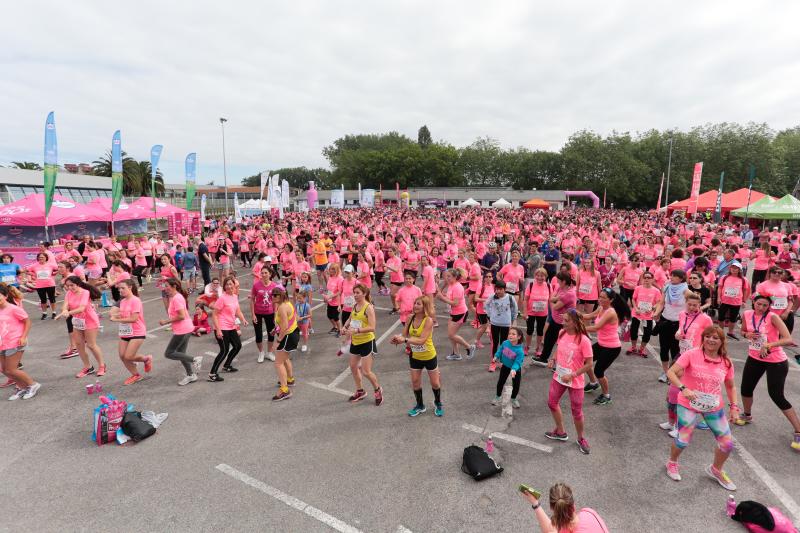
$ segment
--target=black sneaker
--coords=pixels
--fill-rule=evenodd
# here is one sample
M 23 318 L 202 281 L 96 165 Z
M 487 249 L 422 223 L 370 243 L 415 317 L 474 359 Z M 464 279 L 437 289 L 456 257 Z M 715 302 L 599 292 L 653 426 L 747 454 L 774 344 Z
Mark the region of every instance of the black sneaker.
M 232 366 L 223 366 L 223 371 L 231 373 L 236 372 L 238 372 L 238 369 Z
M 594 383 L 588 382 L 584 387 L 584 391 L 587 392 L 593 391 L 597 390 L 600 386 L 598 382 Z
M 531 363 L 538 366 L 545 367 L 548 365 L 548 359 L 546 359 L 540 356 L 535 356 L 531 358 Z
M 612 403 L 612 401 L 611 397 L 604 394 L 602 394 L 596 398 L 593 402 L 594 405 L 607 405 L 611 403 Z
M 286 399 L 291 398 L 292 394 L 290 390 L 285 392 L 279 389 L 277 394 L 276 395 L 272 397 L 272 401 L 281 401 Z
M 45 313 L 44 312 L 41 316 L 41 320 L 46 320 L 47 318 L 47 314 Z
M 221 382 L 225 380 L 222 377 L 217 374 L 209 374 L 207 381 L 212 382 Z
M 52 313 L 51 316 L 51 317 L 54 321 L 56 318 L 56 313 Z

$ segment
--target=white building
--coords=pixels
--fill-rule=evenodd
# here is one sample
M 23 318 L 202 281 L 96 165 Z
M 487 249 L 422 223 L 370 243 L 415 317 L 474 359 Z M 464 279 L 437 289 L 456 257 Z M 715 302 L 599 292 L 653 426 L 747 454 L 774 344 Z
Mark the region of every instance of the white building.
M 98 197 L 111 197 L 111 177 L 101 177 L 85 174 L 75 174 L 67 172 L 57 172 L 55 193 L 80 203 L 87 203 Z M 19 200 L 30 194 L 43 193 L 43 171 L 0 167 L 0 201 L 5 204 Z

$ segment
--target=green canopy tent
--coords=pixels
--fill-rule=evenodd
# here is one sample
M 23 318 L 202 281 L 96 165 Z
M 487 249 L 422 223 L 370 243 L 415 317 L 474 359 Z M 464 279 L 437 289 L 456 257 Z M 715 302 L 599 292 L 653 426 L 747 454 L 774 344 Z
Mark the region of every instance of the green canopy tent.
M 800 219 L 800 201 L 791 194 L 787 194 L 770 205 L 760 210 L 763 219 L 770 220 L 796 220 Z
M 731 216 L 743 218 L 746 216 L 749 218 L 760 219 L 765 219 L 765 217 L 761 215 L 761 212 L 776 202 L 772 197 L 767 195 L 749 205 L 732 211 Z

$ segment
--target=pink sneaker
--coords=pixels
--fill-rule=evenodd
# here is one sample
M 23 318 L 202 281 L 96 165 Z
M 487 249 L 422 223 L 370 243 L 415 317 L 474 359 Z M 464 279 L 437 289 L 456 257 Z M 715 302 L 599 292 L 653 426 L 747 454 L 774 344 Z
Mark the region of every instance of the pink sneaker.
M 104 376 L 106 373 L 106 365 L 100 365 L 97 371 L 96 375 L 100 377 Z
M 486 348 L 485 347 L 485 346 L 482 342 L 478 341 L 476 343 L 476 347 L 480 349 Z
M 0 388 L 5 388 L 14 385 L 16 382 L 12 379 L 8 378 L 5 383 L 1 384 L 0 383 Z
M 488 368 L 488 372 L 495 372 L 496 370 L 497 365 L 496 361 L 493 360 L 489 365 Z
M 152 367 L 153 357 L 152 355 L 146 355 L 145 357 L 144 366 L 144 370 L 147 374 L 148 373 L 152 371 Z
M 82 378 L 94 373 L 95 373 L 95 369 L 92 367 L 88 367 L 83 369 L 74 377 L 78 378 Z
M 675 481 L 679 481 L 682 479 L 679 470 L 679 466 L 677 462 L 668 461 L 666 465 L 666 470 L 669 477 Z

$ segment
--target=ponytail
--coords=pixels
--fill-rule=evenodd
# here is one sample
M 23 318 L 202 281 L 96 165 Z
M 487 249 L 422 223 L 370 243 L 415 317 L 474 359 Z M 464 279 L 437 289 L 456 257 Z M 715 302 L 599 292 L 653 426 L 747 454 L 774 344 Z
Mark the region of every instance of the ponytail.
M 575 517 L 575 504 L 573 494 L 571 488 L 565 484 L 558 483 L 550 488 L 549 495 L 549 502 L 553 513 L 551 518 L 551 522 L 554 528 L 559 531 L 564 530 L 571 530 Z

